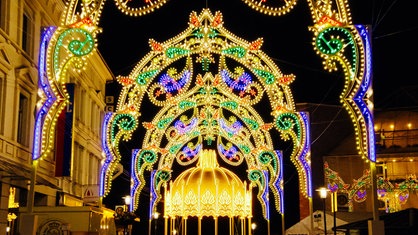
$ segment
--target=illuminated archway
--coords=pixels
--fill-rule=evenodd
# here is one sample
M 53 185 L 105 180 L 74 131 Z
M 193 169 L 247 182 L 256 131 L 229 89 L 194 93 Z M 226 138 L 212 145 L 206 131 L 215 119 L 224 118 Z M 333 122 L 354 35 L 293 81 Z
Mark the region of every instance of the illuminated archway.
M 241 161 L 245 159 L 249 167 L 256 166 L 258 178 L 254 181 L 259 184 L 261 196 L 267 187 L 264 172 L 269 172 L 269 187 L 281 190 L 279 165 L 273 165 L 273 159 L 278 160 L 278 155 L 269 139 L 268 129 L 275 127 L 282 135 L 283 139 L 291 138 L 295 148 L 291 156 L 300 174 L 301 189 L 308 198 L 312 196 L 310 185 L 309 141 L 306 136 L 308 124 L 306 114 L 295 112 L 287 85 L 293 77 L 282 75 L 276 66 L 260 51 L 261 41 L 249 42 L 234 37 L 224 38 L 230 41 L 227 48 L 220 48 L 221 43 L 217 42 L 214 55 L 239 62 L 244 66 L 234 71 L 221 67 L 216 74 L 201 74 L 202 81 L 208 82 L 214 87 L 214 82 L 223 81 L 233 91 L 220 93 L 225 97 L 238 96 L 242 85 L 246 88 L 255 88 L 257 96 L 264 92 L 269 95 L 273 122 L 259 121 L 255 111 L 245 102 L 217 104 L 216 108 L 228 110 L 236 106 L 247 115 L 247 122 L 241 122 L 242 127 L 252 134 L 252 138 L 262 137 L 267 147 L 265 153 L 257 147 L 257 141 L 246 141 L 258 150 L 245 152 L 246 146 L 237 146 L 240 142 L 228 136 L 238 118 L 231 114 L 218 125 L 224 132 L 222 137 L 226 142 L 223 147 L 226 151 L 232 147 L 240 149 Z M 312 28 L 314 48 L 324 60 L 324 68 L 331 71 L 342 69 L 345 73 L 345 86 L 341 95 L 341 102 L 352 117 L 359 154 L 367 160 L 375 161 L 372 104 L 369 99 L 372 95 L 371 84 L 371 61 L 369 35 L 366 27 L 352 25 L 349 8 L 345 0 L 324 1 L 314 1 L 308 0 L 314 24 Z M 59 114 L 68 102 L 68 95 L 62 82 L 70 69 L 82 69 L 85 64 L 85 59 L 96 47 L 95 37 L 100 31 L 98 25 L 102 8 L 105 0 L 73 0 L 68 3 L 60 27 L 51 27 L 45 30 L 41 43 L 39 73 L 39 99 L 34 133 L 33 152 L 34 164 L 53 148 L 55 124 Z M 191 54 L 200 55 L 200 63 L 204 66 L 212 61 L 212 51 L 206 51 L 201 48 L 196 52 L 186 51 L 187 45 L 181 45 L 178 37 L 173 40 L 165 43 L 151 42 L 152 52 L 156 61 L 145 60 L 138 65 L 138 71 L 133 71 L 133 76 L 119 79 L 125 86 L 123 97 L 135 97 L 135 101 L 140 104 L 145 91 L 140 89 L 149 87 L 165 96 L 172 93 L 169 101 L 181 96 L 178 87 L 185 90 L 193 81 L 186 78 L 192 73 L 186 58 L 185 69 L 179 72 L 168 69 L 168 65 Z M 117 111 L 106 115 L 103 139 L 106 158 L 101 172 L 102 182 L 100 193 L 104 197 L 110 189 L 111 183 L 109 178 L 121 156 L 115 144 L 122 140 L 128 140 L 139 124 L 140 112 L 123 99 L 119 101 Z M 176 155 L 166 151 L 175 149 L 175 141 L 170 142 L 170 149 L 150 145 L 153 139 L 148 136 L 148 141 L 135 157 L 140 164 L 136 168 L 137 174 L 160 159 L 155 176 L 154 188 L 158 189 L 169 176 L 169 171 L 165 173 L 161 159 L 174 160 Z M 191 29 L 204 29 L 199 23 L 207 21 L 212 24 L 207 29 L 223 30 L 221 17 L 217 14 L 202 13 L 200 16 L 192 15 L 187 34 L 198 39 L 201 36 L 217 38 L 216 33 L 202 31 L 190 32 Z M 162 6 L 167 1 L 150 1 L 144 2 L 115 0 L 121 10 L 129 15 L 139 16 L 150 12 Z M 249 6 L 263 13 L 273 15 L 281 15 L 291 11 L 297 0 L 279 2 L 277 7 L 268 2 L 245 1 Z M 149 123 L 149 133 L 164 135 L 170 131 L 179 132 L 172 120 L 166 119 L 161 130 L 152 126 L 157 123 Z M 159 85 L 150 86 L 151 80 L 163 72 L 168 75 L 160 79 L 160 83 L 172 84 L 172 88 Z M 184 128 L 193 127 L 195 120 L 190 115 L 178 124 Z M 244 70 L 250 70 L 254 79 L 255 86 L 246 84 L 246 76 L 242 76 Z M 169 118 L 169 112 L 180 108 L 172 106 L 161 113 L 159 118 Z M 185 109 L 200 109 L 199 105 L 191 103 L 183 103 Z M 249 62 L 243 62 L 241 56 L 251 56 L 256 60 Z M 142 183 L 139 176 L 134 185 L 139 191 Z M 244 94 L 252 98 L 252 102 L 258 101 L 255 96 L 245 90 Z M 164 64 L 156 65 L 163 56 L 170 60 Z M 191 150 L 196 149 L 199 145 L 190 138 L 186 141 L 192 141 Z M 251 130 L 253 123 L 259 129 L 255 131 Z M 222 36 L 231 36 L 227 31 Z M 156 104 L 162 101 L 156 98 Z M 246 138 L 237 134 L 237 138 Z M 191 92 L 187 97 L 194 97 Z M 278 193 L 275 198 L 281 199 Z M 260 62 L 261 68 L 256 66 Z M 177 148 L 175 153 L 181 152 Z
M 151 51 L 138 64 L 128 76 L 122 76 L 117 79 L 123 86 L 116 112 L 106 117 L 107 146 L 118 146 L 120 141 L 130 139 L 133 133 L 139 126 L 140 109 L 142 101 L 146 98 L 160 109 L 151 122 L 142 123 L 146 131 L 142 141 L 142 149 L 135 153 L 132 161 L 134 180 L 132 195 L 134 200 L 133 207 L 137 207 L 139 194 L 146 183 L 143 174 L 145 170 L 154 170 L 151 186 L 152 191 L 151 208 L 161 199 L 161 190 L 171 178 L 173 162 L 186 166 L 195 162 L 200 151 L 209 148 L 215 149 L 219 157 L 228 165 L 237 166 L 245 162 L 248 172 L 248 179 L 259 188 L 258 198 L 263 208 L 264 216 L 269 217 L 267 193 L 269 186 L 275 197 L 277 211 L 282 212 L 282 197 L 281 160 L 269 133 L 273 128 L 280 132 L 282 140 L 292 140 L 294 148 L 291 156 L 302 176 L 301 184 L 306 195 L 309 191 L 310 174 L 309 155 L 304 151 L 307 146 L 306 123 L 306 114 L 296 113 L 289 85 L 294 79 L 294 75 L 284 75 L 268 56 L 261 51 L 262 39 L 248 42 L 232 34 L 223 27 L 222 13 L 218 12 L 213 14 L 206 8 L 199 15 L 194 12 L 190 15 L 189 26 L 185 31 L 163 43 L 150 40 Z M 116 148 L 109 149 L 108 156 L 109 166 L 104 172 L 111 172 L 121 155 Z M 270 113 L 269 122 L 263 119 L 261 113 Z M 105 176 L 107 187 L 110 188 L 111 179 Z M 268 103 L 259 105 L 264 98 Z

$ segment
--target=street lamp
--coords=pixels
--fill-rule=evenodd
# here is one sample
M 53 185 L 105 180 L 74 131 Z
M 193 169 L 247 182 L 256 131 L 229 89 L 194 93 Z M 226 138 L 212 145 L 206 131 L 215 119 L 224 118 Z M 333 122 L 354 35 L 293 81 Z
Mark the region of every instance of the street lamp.
M 257 226 L 257 224 L 256 223 L 252 223 L 251 225 L 252 233 L 254 235 L 255 234 L 255 230 Z
M 326 217 L 326 201 L 328 190 L 327 188 L 323 187 L 320 188 L 315 191 L 318 191 L 321 199 L 323 199 L 323 205 L 324 221 L 324 234 L 327 235 Z
M 154 222 L 154 232 L 155 230 L 154 235 L 158 234 L 157 233 L 157 219 L 158 219 L 160 214 L 156 211 L 156 212 L 153 213 L 153 217 L 155 221 Z
M 124 199 L 125 205 L 125 215 L 129 215 L 128 214 L 130 211 L 130 207 L 131 201 L 132 199 L 130 195 L 126 195 L 123 199 Z M 132 224 L 128 223 L 128 224 L 124 226 L 126 227 L 127 225 L 127 231 L 128 229 L 127 234 L 130 235 L 131 235 L 132 229 Z
M 132 199 L 130 195 L 128 195 L 124 197 L 124 198 L 126 209 L 125 211 L 129 212 L 130 211 L 130 207 L 129 209 L 131 202 Z

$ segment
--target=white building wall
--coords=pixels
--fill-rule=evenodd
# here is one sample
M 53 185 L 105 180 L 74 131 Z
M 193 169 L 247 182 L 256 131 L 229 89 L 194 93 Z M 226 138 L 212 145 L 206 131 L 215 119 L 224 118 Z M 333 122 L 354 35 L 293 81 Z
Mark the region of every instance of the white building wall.
M 38 88 L 38 62 L 41 32 L 45 26 L 60 26 L 60 19 L 65 7 L 65 0 L 1 0 L 0 12 L 0 133 L 0 234 L 4 234 L 8 225 L 7 218 L 8 210 L 8 196 L 10 187 L 18 187 L 20 195 L 27 195 L 32 165 L 32 159 L 33 136 Z M 72 151 L 72 163 L 73 169 L 70 177 L 55 177 L 55 149 L 39 162 L 35 191 L 38 196 L 35 200 L 35 205 L 50 206 L 56 206 L 56 201 L 68 206 L 83 206 L 83 200 L 86 189 L 98 193 L 99 168 L 103 158 L 102 154 L 100 137 L 105 105 L 104 100 L 106 80 L 110 80 L 114 78 L 100 55 L 96 51 L 88 60 L 89 67 L 79 73 L 74 71 L 68 78 L 67 82 L 76 84 L 75 91 L 76 98 L 73 131 L 74 146 L 78 146 L 83 151 Z M 22 143 L 18 143 L 19 98 L 21 92 L 28 97 L 27 121 L 24 123 L 27 127 Z M 24 12 L 28 12 L 33 26 L 31 45 L 31 50 L 27 52 L 23 50 L 22 44 L 23 16 Z M 24 200 L 25 196 L 21 196 L 20 200 Z M 19 197 L 14 200 L 19 202 Z

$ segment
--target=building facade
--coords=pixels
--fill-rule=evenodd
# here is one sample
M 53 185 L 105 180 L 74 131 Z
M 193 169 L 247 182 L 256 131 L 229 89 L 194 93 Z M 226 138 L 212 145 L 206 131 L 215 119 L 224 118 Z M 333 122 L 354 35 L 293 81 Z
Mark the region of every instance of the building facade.
M 375 111 L 376 154 L 376 169 L 377 187 L 379 210 L 382 214 L 395 212 L 410 208 L 418 208 L 418 199 L 417 195 L 418 185 L 417 177 L 418 169 L 418 114 L 414 108 L 396 108 L 392 109 L 382 110 Z M 359 212 L 371 212 L 373 205 L 371 199 L 370 164 L 353 152 L 353 136 L 350 136 L 323 158 L 329 170 L 333 172 L 329 176 L 325 175 L 326 181 L 336 176 L 340 179 L 340 183 L 345 186 L 346 190 L 338 190 L 340 200 L 338 206 L 340 211 Z
M 52 217 L 68 231 L 91 232 L 106 234 L 109 229 L 108 222 L 103 221 L 104 213 L 113 216 L 112 212 L 101 207 L 98 195 L 99 187 L 99 170 L 103 160 L 101 144 L 101 128 L 105 110 L 105 89 L 106 81 L 113 80 L 113 76 L 100 54 L 95 50 L 88 59 L 88 65 L 85 70 L 69 72 L 65 82 L 71 101 L 56 122 L 54 148 L 39 161 L 34 174 L 32 161 L 33 141 L 38 97 L 39 53 L 42 34 L 46 27 L 59 25 L 61 16 L 64 11 L 66 1 L 60 0 L 1 0 L 0 9 L 0 183 L 1 187 L 0 208 L 0 234 L 18 234 L 20 225 L 25 214 L 32 214 L 24 220 L 32 222 L 33 226 L 24 225 L 26 234 L 51 228 L 57 224 L 51 221 Z M 90 225 L 86 229 L 69 220 L 67 211 L 72 213 L 76 212 L 99 218 L 95 226 Z M 29 195 L 32 180 L 34 183 L 34 195 Z M 57 208 L 58 212 L 54 212 L 52 207 Z

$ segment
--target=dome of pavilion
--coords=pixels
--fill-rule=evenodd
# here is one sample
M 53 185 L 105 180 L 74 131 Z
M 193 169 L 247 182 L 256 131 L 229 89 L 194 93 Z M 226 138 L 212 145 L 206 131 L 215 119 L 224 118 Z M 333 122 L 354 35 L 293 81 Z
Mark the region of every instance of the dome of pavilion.
M 216 152 L 213 150 L 202 150 L 200 154 L 197 166 L 189 169 L 181 173 L 174 182 L 170 182 L 169 188 L 167 191 L 165 199 L 165 215 L 171 217 L 179 217 L 198 216 L 196 217 L 210 216 L 214 217 L 225 216 L 232 217 L 236 216 L 241 217 L 251 217 L 252 213 L 251 208 L 251 190 L 247 189 L 247 183 L 240 180 L 238 176 L 229 170 L 218 165 L 216 158 Z

